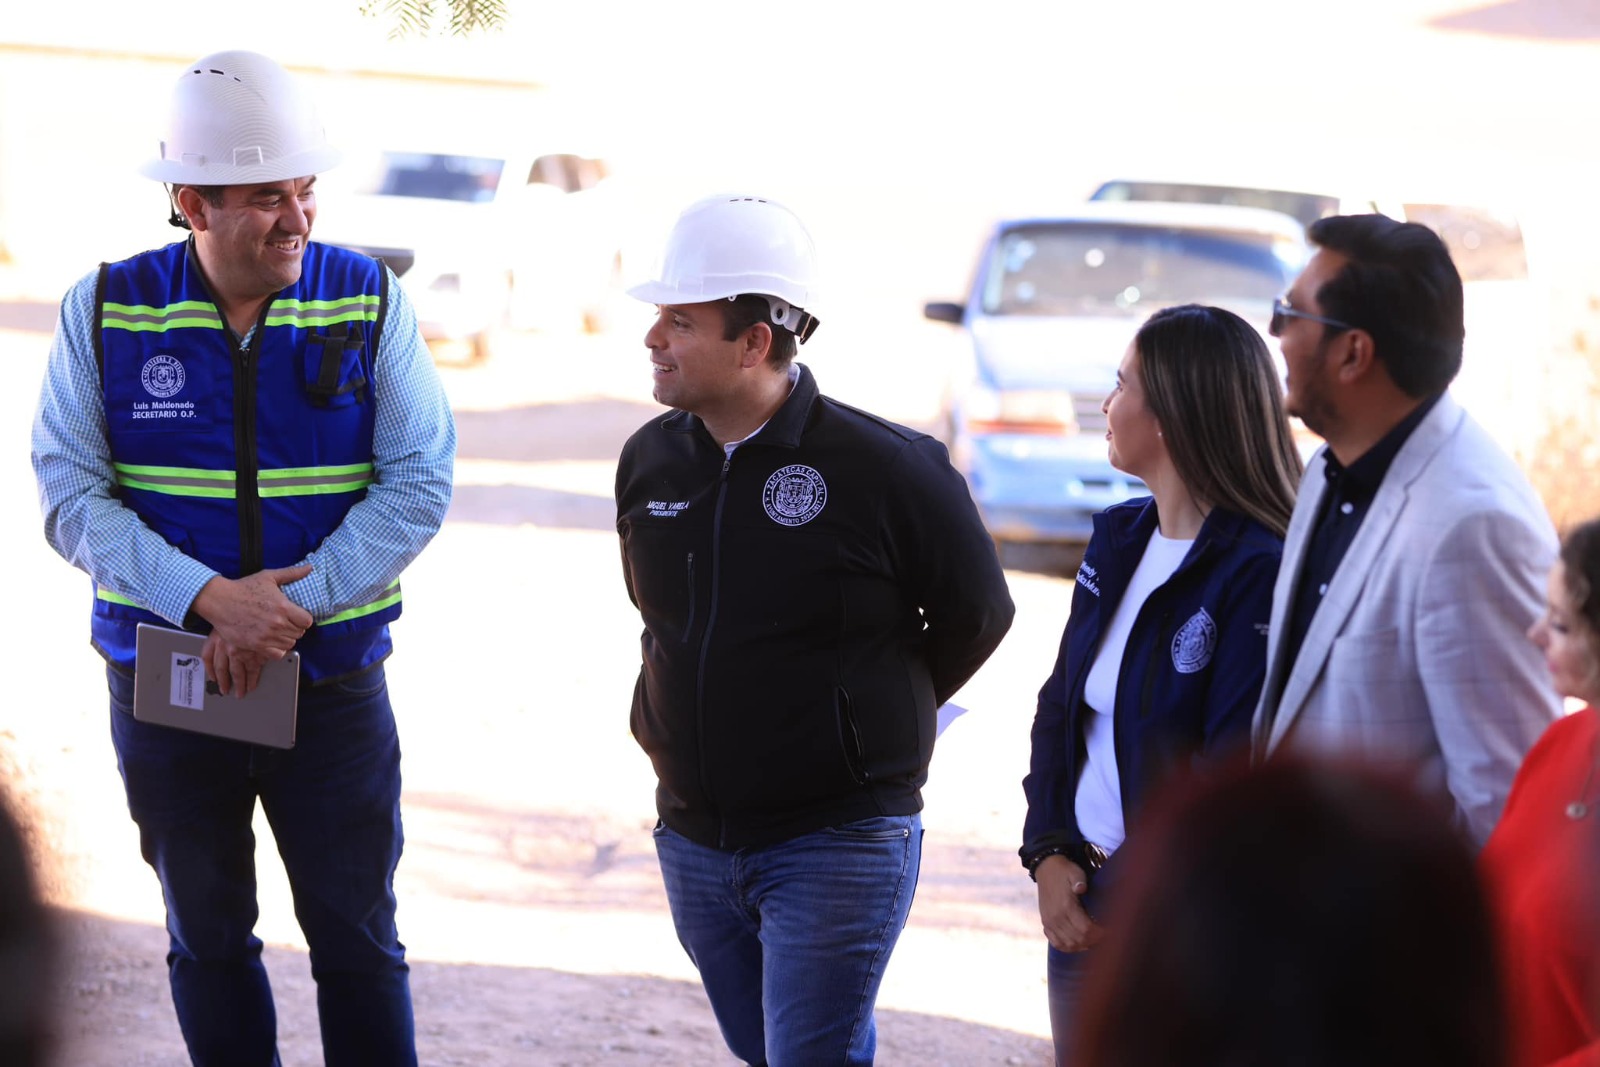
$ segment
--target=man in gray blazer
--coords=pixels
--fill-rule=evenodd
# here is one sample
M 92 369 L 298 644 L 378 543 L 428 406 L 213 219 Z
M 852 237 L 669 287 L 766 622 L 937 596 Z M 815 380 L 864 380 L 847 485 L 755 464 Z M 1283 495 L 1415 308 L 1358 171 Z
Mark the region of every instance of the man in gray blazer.
M 1317 250 L 1286 296 L 1275 304 L 1271 332 L 1280 339 L 1287 370 L 1286 406 L 1327 442 L 1307 465 L 1274 591 L 1266 680 L 1254 720 L 1253 749 L 1259 759 L 1284 751 L 1351 755 L 1410 774 L 1425 795 L 1435 797 L 1479 846 L 1492 830 L 1524 753 L 1560 709 L 1539 654 L 1524 635 L 1541 610 L 1545 578 L 1556 552 L 1556 537 L 1542 504 L 1517 466 L 1445 392 L 1460 367 L 1464 330 L 1461 280 L 1443 244 L 1429 228 L 1376 215 L 1322 218 L 1308 232 Z

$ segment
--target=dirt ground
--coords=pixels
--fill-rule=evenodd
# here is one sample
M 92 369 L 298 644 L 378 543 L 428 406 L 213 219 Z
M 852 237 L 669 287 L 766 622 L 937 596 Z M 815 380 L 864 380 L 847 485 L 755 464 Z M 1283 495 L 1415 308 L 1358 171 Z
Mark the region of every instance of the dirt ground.
M 430 1065 L 593 1067 L 737 1063 L 722 1048 L 715 1024 L 697 983 L 642 975 L 588 975 L 534 967 L 505 967 L 420 961 L 412 969 L 420 1061 Z M 112 921 L 71 910 L 65 914 L 73 946 L 62 1011 L 63 1065 L 182 1065 L 188 1063 L 171 1011 L 162 959 L 166 935 L 156 927 Z M 889 1010 L 879 1012 L 879 1063 L 909 1065 L 1046 1064 L 1048 1041 L 956 1019 Z M 303 951 L 272 945 L 265 954 L 279 1006 L 280 1046 L 285 1064 L 321 1063 L 314 1011 L 315 995 Z
M 398 878 L 401 932 L 410 952 L 420 1057 L 428 1065 L 711 1065 L 731 1063 L 689 962 L 674 939 L 650 842 L 653 776 L 627 731 L 626 711 L 637 664 L 637 618 L 622 592 L 609 493 L 615 453 L 625 435 L 653 413 L 643 350 L 630 329 L 612 337 L 512 337 L 485 367 L 444 369 L 461 433 L 455 502 L 443 532 L 405 576 L 407 606 L 389 673 L 404 748 L 406 847 Z M 33 665 L 0 720 L 0 778 L 25 802 L 45 864 L 44 884 L 68 935 L 67 967 L 59 983 L 60 1064 L 81 1067 L 175 1066 L 187 1062 L 166 987 L 160 891 L 139 857 L 107 734 L 103 675 L 86 639 L 87 580 L 52 555 L 39 534 L 24 440 L 54 308 L 0 304 L 0 353 L 17 369 L 10 445 L 0 452 L 0 487 L 16 566 L 16 595 L 36 608 L 23 659 Z M 971 709 L 943 737 L 927 795 L 925 856 L 916 907 L 887 975 L 879 1006 L 880 1064 L 1039 1065 L 1049 1061 L 1041 940 L 1029 882 L 1014 858 L 1033 693 L 1053 658 L 1069 594 L 1060 578 L 1011 571 L 1020 618 L 1007 643 L 958 700 Z M 266 826 L 258 822 L 262 939 L 278 1003 L 282 1058 L 289 1067 L 321 1064 L 308 962 Z M 893 411 L 890 397 L 857 396 L 856 401 Z

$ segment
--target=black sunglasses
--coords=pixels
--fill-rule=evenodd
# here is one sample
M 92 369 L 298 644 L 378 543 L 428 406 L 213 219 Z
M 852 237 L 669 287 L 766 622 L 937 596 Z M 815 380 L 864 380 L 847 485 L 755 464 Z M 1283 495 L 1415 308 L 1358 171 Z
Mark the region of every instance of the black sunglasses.
M 1280 297 L 1273 301 L 1271 318 L 1269 324 L 1269 333 L 1274 337 L 1280 337 L 1286 318 L 1300 318 L 1345 330 L 1352 330 L 1358 328 L 1341 321 L 1312 314 L 1298 310 L 1289 305 Z

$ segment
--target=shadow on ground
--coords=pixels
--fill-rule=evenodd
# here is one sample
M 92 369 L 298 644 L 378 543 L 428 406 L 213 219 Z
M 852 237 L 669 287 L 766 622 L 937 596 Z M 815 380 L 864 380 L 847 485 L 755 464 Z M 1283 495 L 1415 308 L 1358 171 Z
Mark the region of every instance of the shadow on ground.
M 592 399 L 491 410 L 457 411 L 458 459 L 524 462 L 547 462 L 568 460 L 615 461 L 628 437 L 654 415 L 663 414 L 661 406 L 607 399 Z
M 624 820 L 605 814 L 495 806 L 457 794 L 409 792 L 405 795 L 408 854 L 430 853 L 429 859 L 412 864 L 410 877 L 436 897 L 508 906 L 661 913 L 665 922 L 665 900 L 651 834 L 654 818 Z M 912 920 L 917 927 L 990 932 L 1021 938 L 1037 936 L 1036 899 L 1012 849 L 970 845 L 934 831 L 926 836 Z
M 549 1067 L 713 1067 L 733 1063 L 722 1045 L 704 995 L 695 983 L 640 976 L 578 974 L 541 969 L 413 961 L 412 976 L 420 1061 L 433 1065 L 535 1065 Z M 169 998 L 163 961 L 167 939 L 161 928 L 64 911 L 68 956 L 57 1023 L 61 1044 L 59 1062 L 77 1067 L 178 1067 L 187 1062 Z M 1050 1061 L 1047 1040 L 943 1017 L 880 1010 L 878 1062 L 885 1067 L 976 1067 L 981 1064 L 1040 1067 Z M 279 1044 L 285 1064 L 320 1064 L 320 1047 L 314 1014 L 315 992 L 304 952 L 270 946 L 264 954 L 279 1007 Z
M 650 418 L 663 412 L 659 406 L 607 399 L 590 399 L 489 410 L 457 411 L 458 461 L 517 463 L 584 462 L 614 464 L 627 438 Z M 615 506 L 610 492 L 594 493 L 508 481 L 457 483 L 447 521 L 508 526 L 531 524 L 549 528 L 610 531 L 615 528 Z
M 531 524 L 549 528 L 611 531 L 615 529 L 615 504 L 611 496 L 504 483 L 491 485 L 459 484 L 455 486 L 446 522 L 512 526 Z

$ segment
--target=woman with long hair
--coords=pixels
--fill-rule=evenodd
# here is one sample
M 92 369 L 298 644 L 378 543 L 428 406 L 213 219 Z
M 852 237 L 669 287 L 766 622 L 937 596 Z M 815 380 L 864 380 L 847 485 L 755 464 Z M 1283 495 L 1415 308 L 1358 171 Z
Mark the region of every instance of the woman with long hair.
M 1086 961 L 1103 932 L 1100 913 L 1110 900 L 1126 829 L 1151 791 L 1171 778 L 1225 758 L 1245 742 L 1263 678 L 1273 586 L 1302 467 L 1283 408 L 1281 383 L 1262 336 L 1240 317 L 1221 308 L 1186 305 L 1158 311 L 1138 330 L 1121 363 L 1115 389 L 1104 403 L 1110 463 L 1146 483 L 1151 494 L 1100 512 L 1076 579 L 1071 611 L 1054 669 L 1041 690 L 1033 729 L 1030 772 L 1023 783 L 1029 805 L 1020 857 L 1035 881 L 1048 955 L 1050 1012 L 1059 1063 L 1065 1052 Z
M 1592 519 L 1569 531 L 1548 580 L 1546 611 L 1528 633 L 1542 652 L 1558 693 L 1585 706 L 1552 724 L 1525 757 L 1512 786 L 1502 817 L 1481 854 L 1480 865 L 1497 917 L 1512 1032 L 1511 1067 L 1575 1067 L 1600 1064 L 1600 710 L 1600 519 Z

